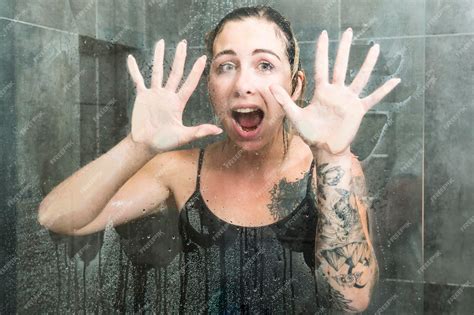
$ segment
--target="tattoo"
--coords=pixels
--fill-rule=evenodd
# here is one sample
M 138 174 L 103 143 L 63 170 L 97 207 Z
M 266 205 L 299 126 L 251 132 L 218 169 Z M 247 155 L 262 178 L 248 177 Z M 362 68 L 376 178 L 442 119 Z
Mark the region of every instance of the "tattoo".
M 348 191 L 342 189 L 338 189 L 338 194 L 343 196 L 333 205 L 333 208 L 326 211 L 319 211 L 320 223 L 318 226 L 318 233 L 321 240 L 324 241 L 325 248 L 333 248 L 347 243 L 356 241 L 361 242 L 366 240 L 360 222 L 358 211 L 351 204 Z M 350 195 L 354 198 L 353 194 Z
M 294 182 L 288 182 L 285 177 L 277 184 L 274 185 L 270 192 L 271 196 L 271 203 L 266 206 L 270 211 L 270 212 L 276 221 L 286 216 L 292 212 L 295 207 L 299 205 L 303 199 L 306 192 L 307 177 L 310 175 L 308 171 L 303 178 Z
M 332 249 L 321 250 L 321 254 L 325 259 L 328 264 L 336 271 L 340 271 L 344 264 L 348 266 L 348 274 L 352 274 L 352 269 L 359 263 L 365 264 L 370 261 L 370 253 L 367 242 L 363 242 L 357 243 L 350 243 L 350 244 Z
M 323 185 L 336 186 L 340 181 L 344 173 L 340 166 L 331 167 L 325 170 L 324 170 L 328 165 L 328 163 L 324 163 L 317 167 L 317 176 L 322 179 L 322 183 Z
M 368 231 L 370 232 L 369 217 L 369 212 L 368 210 L 371 209 L 371 202 L 369 201 L 367 188 L 365 184 L 365 181 L 363 176 L 354 176 L 351 180 L 351 186 L 353 191 L 355 195 L 359 196 L 359 198 L 360 202 L 365 206 L 363 207 L 367 210 L 366 212 L 366 219 Z
M 318 181 L 317 190 L 318 194 L 322 199 L 326 200 L 326 195 L 324 189 L 326 185 L 332 186 L 336 186 L 340 181 L 344 174 L 344 171 L 338 166 L 325 169 L 328 165 L 328 163 L 323 163 L 317 167 L 317 173 Z
M 350 192 L 347 190 L 336 188 L 335 190 L 342 196 L 340 200 L 334 205 L 334 211 L 337 216 L 340 220 L 342 224 L 346 234 L 356 223 L 358 219 L 358 214 L 356 210 L 352 206 L 349 200 Z
M 340 309 L 351 311 L 357 311 L 357 310 L 348 304 L 352 302 L 353 301 L 346 298 L 345 298 L 343 294 L 337 290 L 333 288 L 330 288 L 330 296 L 329 301 L 331 306 L 335 308 Z
M 340 290 L 363 289 L 372 281 L 371 274 L 376 265 L 372 251 L 367 241 L 360 216 L 357 199 L 364 199 L 366 195 L 365 185 L 363 176 L 354 176 L 350 178 L 350 184 L 342 179 L 350 173 L 339 165 L 331 166 L 327 163 L 323 163 L 317 167 L 317 190 L 318 216 L 316 258 L 316 277 L 318 285 L 327 295 L 327 302 L 329 306 L 349 311 L 357 311 L 351 306 L 352 300 Z M 370 284 L 368 288 L 369 292 L 374 288 Z
M 316 276 L 318 288 L 318 299 L 323 309 L 335 308 L 350 311 L 355 311 L 357 310 L 349 305 L 353 300 L 348 299 L 338 290 L 332 287 L 323 271 L 320 269 L 316 269 Z
M 356 286 L 363 287 L 366 285 L 361 286 L 357 284 L 358 281 L 362 274 L 362 272 L 357 272 L 353 274 L 342 274 L 331 277 L 340 285 L 346 287 L 354 287 Z

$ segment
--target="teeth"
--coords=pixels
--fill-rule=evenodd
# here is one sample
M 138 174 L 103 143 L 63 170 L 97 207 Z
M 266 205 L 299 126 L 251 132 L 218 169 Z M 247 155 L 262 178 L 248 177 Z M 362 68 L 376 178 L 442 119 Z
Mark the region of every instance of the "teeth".
M 241 113 L 247 113 L 259 110 L 255 108 L 251 109 L 253 108 L 239 108 L 241 109 L 237 109 L 234 111 Z

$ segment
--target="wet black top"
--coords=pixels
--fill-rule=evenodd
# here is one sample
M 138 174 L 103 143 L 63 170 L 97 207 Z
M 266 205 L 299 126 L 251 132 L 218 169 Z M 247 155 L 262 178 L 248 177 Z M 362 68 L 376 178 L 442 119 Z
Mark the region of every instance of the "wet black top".
M 207 206 L 200 192 L 200 174 L 204 152 L 200 149 L 195 191 L 185 203 L 179 215 L 179 229 L 183 243 L 183 254 L 179 264 L 181 286 L 180 295 L 180 312 L 185 313 L 233 314 L 238 313 L 261 314 L 288 313 L 300 314 L 313 313 L 317 310 L 316 303 L 317 290 L 314 275 L 314 254 L 316 223 L 317 223 L 316 210 L 310 198 L 311 182 L 314 164 L 313 159 L 309 172 L 305 175 L 307 182 L 305 197 L 291 213 L 282 219 L 271 224 L 257 227 L 247 227 L 231 224 L 217 217 Z

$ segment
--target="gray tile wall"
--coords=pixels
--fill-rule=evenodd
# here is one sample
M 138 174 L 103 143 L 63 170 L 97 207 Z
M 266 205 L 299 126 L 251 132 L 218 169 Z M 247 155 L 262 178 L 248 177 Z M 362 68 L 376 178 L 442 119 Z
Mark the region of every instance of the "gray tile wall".
M 15 209 L 15 201 L 21 198 L 23 194 L 18 194 L 18 188 L 16 164 L 16 144 L 17 138 L 16 127 L 16 120 L 17 116 L 14 102 L 16 86 L 14 64 L 14 46 L 9 44 L 0 46 L 0 106 L 2 113 L 0 116 L 0 144 L 1 148 L 0 153 L 0 179 L 2 183 L 2 188 L 0 191 L 0 267 L 0 280 L 2 284 L 0 287 L 1 312 L 6 312 L 10 313 L 14 312 L 16 305 L 16 264 L 18 261 L 16 254 L 16 243 L 17 237 L 15 228 L 17 217 Z M 9 43 L 13 42 L 13 35 L 11 31 L 8 31 L 9 21 L 0 20 L 0 29 L 3 30 L 0 34 L 0 41 L 3 43 Z M 3 2 L 0 6 L 0 10 L 4 11 Z
M 370 223 L 381 274 L 379 284 L 367 313 L 384 312 L 391 314 L 468 314 L 473 308 L 473 248 L 470 241 L 474 238 L 473 179 L 473 90 L 474 6 L 471 0 L 432 1 L 424 0 L 389 1 L 385 0 L 298 0 L 173 1 L 169 0 L 59 0 L 37 1 L 12 0 L 0 2 L 0 89 L 2 149 L 1 174 L 5 187 L 0 194 L 1 214 L 1 287 L 2 312 L 51 312 L 131 310 L 136 307 L 162 308 L 173 305 L 173 292 L 157 292 L 155 283 L 162 281 L 176 268 L 176 237 L 165 240 L 136 255 L 144 240 L 158 229 L 173 227 L 176 218 L 168 214 L 89 236 L 73 238 L 51 234 L 40 227 L 35 217 L 39 201 L 56 185 L 79 168 L 108 150 L 127 134 L 134 94 L 125 63 L 126 54 L 133 53 L 148 80 L 154 43 L 161 38 L 166 40 L 165 80 L 173 59 L 176 44 L 185 37 L 189 45 L 185 76 L 194 62 L 204 52 L 204 34 L 228 12 L 238 6 L 268 3 L 288 17 L 299 39 L 308 83 L 306 98 L 312 97 L 315 41 L 323 29 L 328 30 L 330 41 L 330 65 L 334 62 L 340 35 L 349 25 L 355 32 L 346 84 L 353 79 L 373 42 L 381 44 L 381 53 L 364 96 L 393 76 L 402 78 L 401 84 L 366 115 L 352 148 L 362 161 L 373 202 Z M 190 125 L 215 121 L 203 79 L 185 108 L 184 123 Z M 185 146 L 201 146 L 216 139 L 207 138 Z
M 473 293 L 474 277 L 474 268 L 472 263 L 474 248 L 471 241 L 474 237 L 474 210 L 472 193 L 474 184 L 472 176 L 474 168 L 472 162 L 474 132 L 472 126 L 474 115 L 474 78 L 473 74 L 474 66 L 474 6 L 472 1 L 454 1 L 426 1 L 426 45 L 425 64 L 433 82 L 425 92 L 425 164 L 424 199 L 425 239 L 424 246 L 427 265 L 425 272 L 425 281 L 431 285 L 425 285 L 425 307 L 428 311 L 438 309 L 440 313 L 459 314 L 471 314 L 474 304 Z

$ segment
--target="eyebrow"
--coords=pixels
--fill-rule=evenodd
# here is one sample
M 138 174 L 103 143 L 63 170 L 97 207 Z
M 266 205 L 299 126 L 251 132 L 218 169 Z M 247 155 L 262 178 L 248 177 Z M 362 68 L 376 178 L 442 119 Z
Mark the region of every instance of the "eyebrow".
M 268 53 L 273 55 L 276 57 L 281 61 L 280 57 L 277 54 L 270 50 L 266 49 L 256 49 L 252 52 L 252 56 L 253 55 L 260 53 Z M 213 61 L 217 58 L 222 55 L 233 55 L 233 56 L 237 55 L 235 51 L 230 49 L 228 49 L 220 52 L 215 55 L 212 61 Z

